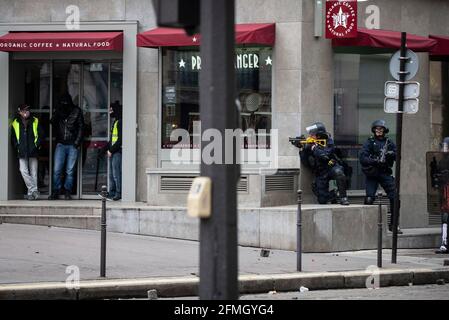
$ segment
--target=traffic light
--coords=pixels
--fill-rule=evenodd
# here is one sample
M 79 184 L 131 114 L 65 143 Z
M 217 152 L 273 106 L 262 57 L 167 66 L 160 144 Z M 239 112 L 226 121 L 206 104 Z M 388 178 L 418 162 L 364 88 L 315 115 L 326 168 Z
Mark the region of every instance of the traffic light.
M 184 28 L 187 34 L 192 35 L 199 31 L 200 19 L 200 0 L 153 0 L 153 4 L 155 9 L 158 25 L 163 27 L 178 28 Z

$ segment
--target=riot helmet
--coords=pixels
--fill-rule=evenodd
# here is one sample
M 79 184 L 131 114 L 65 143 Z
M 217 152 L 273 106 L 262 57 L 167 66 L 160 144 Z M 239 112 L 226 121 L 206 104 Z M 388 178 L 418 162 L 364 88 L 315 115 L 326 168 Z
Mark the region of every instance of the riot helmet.
M 375 129 L 376 127 L 380 127 L 384 128 L 384 134 L 386 134 L 390 131 L 389 130 L 386 124 L 385 120 L 383 120 L 379 119 L 379 120 L 374 121 L 371 126 L 371 131 L 374 135 L 375 133 Z
M 306 127 L 306 130 L 310 136 L 311 135 L 326 134 L 327 132 L 325 127 L 323 123 L 319 122 L 315 122 L 315 123 L 308 127 Z

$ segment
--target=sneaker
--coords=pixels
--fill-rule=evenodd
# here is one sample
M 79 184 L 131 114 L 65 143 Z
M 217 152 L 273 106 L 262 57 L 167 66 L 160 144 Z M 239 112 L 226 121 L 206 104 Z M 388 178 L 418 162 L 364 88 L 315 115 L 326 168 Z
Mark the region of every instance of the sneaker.
M 448 254 L 449 252 L 448 248 L 446 246 L 442 245 L 439 249 L 434 252 L 437 254 Z
M 113 197 L 112 200 L 115 201 L 121 200 L 121 196 L 117 195 Z
M 397 232 L 398 236 L 400 234 L 403 234 L 402 230 L 398 227 Z M 389 224 L 388 229 L 390 232 L 394 232 L 392 230 L 392 226 L 390 225 Z
M 72 198 L 70 192 L 71 191 L 65 191 L 64 195 L 64 199 L 67 200 L 72 200 Z
M 28 195 L 27 196 L 26 194 L 25 199 L 30 201 L 33 200 L 34 200 L 34 198 L 32 194 Z
M 37 200 L 39 197 L 39 192 L 37 191 L 36 191 L 32 192 L 32 194 L 33 200 Z
M 347 197 L 342 197 L 340 201 L 340 204 L 343 205 L 350 205 L 350 204 Z

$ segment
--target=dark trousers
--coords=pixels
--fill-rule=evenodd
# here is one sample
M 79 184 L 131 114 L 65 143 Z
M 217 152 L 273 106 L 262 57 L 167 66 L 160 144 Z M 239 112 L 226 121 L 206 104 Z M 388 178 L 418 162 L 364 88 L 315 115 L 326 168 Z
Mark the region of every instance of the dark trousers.
M 336 201 L 336 194 L 333 192 L 329 192 L 329 180 L 336 180 L 339 193 L 341 197 L 346 197 L 346 178 L 344 174 L 343 169 L 340 165 L 336 165 L 328 170 L 321 172 L 315 178 L 315 188 L 314 193 L 316 194 L 318 202 L 321 204 L 325 204 L 330 201 Z
M 387 197 L 391 200 L 389 201 L 394 201 L 395 195 L 395 181 L 394 177 L 388 174 L 380 174 L 380 175 L 373 177 L 366 177 L 366 196 L 369 197 L 375 198 L 377 189 L 378 189 L 379 183 L 382 188 L 383 188 L 387 195 Z

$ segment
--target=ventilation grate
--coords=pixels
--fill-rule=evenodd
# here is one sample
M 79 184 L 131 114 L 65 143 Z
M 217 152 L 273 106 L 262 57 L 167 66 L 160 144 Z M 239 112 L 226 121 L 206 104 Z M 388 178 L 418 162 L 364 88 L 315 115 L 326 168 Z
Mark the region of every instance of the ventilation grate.
M 192 183 L 195 176 L 160 176 L 160 192 L 189 192 Z M 237 192 L 244 192 L 248 193 L 249 189 L 248 184 L 248 176 L 241 176 L 237 186 Z
M 265 192 L 282 191 L 295 191 L 295 183 L 294 176 L 292 175 L 273 175 L 271 176 L 266 176 L 265 179 Z

